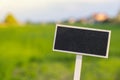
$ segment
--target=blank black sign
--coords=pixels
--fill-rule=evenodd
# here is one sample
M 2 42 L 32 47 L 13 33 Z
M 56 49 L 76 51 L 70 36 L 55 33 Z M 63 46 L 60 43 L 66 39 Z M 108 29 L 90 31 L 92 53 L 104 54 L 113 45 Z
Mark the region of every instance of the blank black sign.
M 67 26 L 58 25 L 56 29 L 54 43 L 54 50 L 57 51 L 70 52 L 74 52 L 76 54 L 90 55 L 93 56 L 103 57 L 107 58 L 108 56 L 108 50 L 110 35 L 110 31 L 106 30 L 100 30 L 87 28 L 73 27 L 71 26 L 67 27 L 69 26 L 65 27 Z

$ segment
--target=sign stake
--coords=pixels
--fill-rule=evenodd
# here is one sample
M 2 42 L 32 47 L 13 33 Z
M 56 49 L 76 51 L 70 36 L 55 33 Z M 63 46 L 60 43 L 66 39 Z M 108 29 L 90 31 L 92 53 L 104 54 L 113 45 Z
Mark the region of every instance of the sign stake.
M 76 55 L 76 60 L 75 67 L 74 76 L 74 80 L 80 80 L 81 71 L 82 65 L 82 55 L 78 55 L 80 54 Z

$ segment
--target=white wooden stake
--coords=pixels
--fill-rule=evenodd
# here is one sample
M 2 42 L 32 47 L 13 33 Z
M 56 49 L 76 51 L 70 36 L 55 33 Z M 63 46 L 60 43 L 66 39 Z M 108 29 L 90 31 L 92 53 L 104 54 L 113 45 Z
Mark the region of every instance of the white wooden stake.
M 76 55 L 76 60 L 75 67 L 74 76 L 74 80 L 80 80 L 81 71 L 82 65 L 82 55 Z

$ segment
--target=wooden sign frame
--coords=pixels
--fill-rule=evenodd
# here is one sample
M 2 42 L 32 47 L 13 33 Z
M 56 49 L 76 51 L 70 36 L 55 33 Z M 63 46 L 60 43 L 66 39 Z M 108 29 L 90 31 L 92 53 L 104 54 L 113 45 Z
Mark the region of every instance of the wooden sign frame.
M 86 55 L 91 56 L 104 58 L 108 58 L 109 48 L 110 44 L 111 32 L 110 30 L 94 29 L 93 28 L 79 27 L 75 26 L 61 25 L 57 24 L 56 26 L 54 38 L 53 47 L 53 51 L 65 52 L 68 53 L 76 54 L 80 55 L 78 54 L 82 55 Z M 90 53 L 86 53 L 74 51 L 70 51 L 66 50 L 58 49 L 55 48 L 56 43 L 59 43 L 57 42 L 56 41 L 56 36 L 58 36 L 57 31 L 58 33 L 58 29 L 59 27 L 64 28 L 72 29 L 75 30 L 73 29 L 82 30 L 87 30 L 85 31 L 89 30 L 87 31 L 93 31 L 94 33 L 94 31 L 102 33 L 103 32 L 107 33 L 108 34 L 107 38 L 107 40 L 108 38 L 107 43 L 106 47 L 107 46 L 106 50 L 107 48 L 106 52 L 106 55 L 98 55 Z M 64 43 L 63 42 L 63 44 L 64 44 Z

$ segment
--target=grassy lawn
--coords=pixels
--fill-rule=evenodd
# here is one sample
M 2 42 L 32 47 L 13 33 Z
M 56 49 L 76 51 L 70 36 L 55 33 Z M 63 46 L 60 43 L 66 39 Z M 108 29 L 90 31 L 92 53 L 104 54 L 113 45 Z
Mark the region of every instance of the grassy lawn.
M 74 69 L 75 59 L 75 55 L 71 54 L 66 54 L 58 52 L 54 52 L 52 51 L 53 41 L 54 36 L 55 24 L 48 24 L 44 25 L 27 25 L 24 27 L 14 27 L 0 28 L 0 80 L 73 80 Z M 108 59 L 104 59 L 84 56 L 83 59 L 82 71 L 81 76 L 81 80 L 119 80 L 120 70 L 120 41 L 119 33 L 120 35 L 120 29 L 119 25 L 115 24 L 104 24 L 88 25 L 74 24 L 72 25 L 79 26 L 88 26 L 94 28 L 107 29 L 112 31 L 110 49 L 109 57 Z

